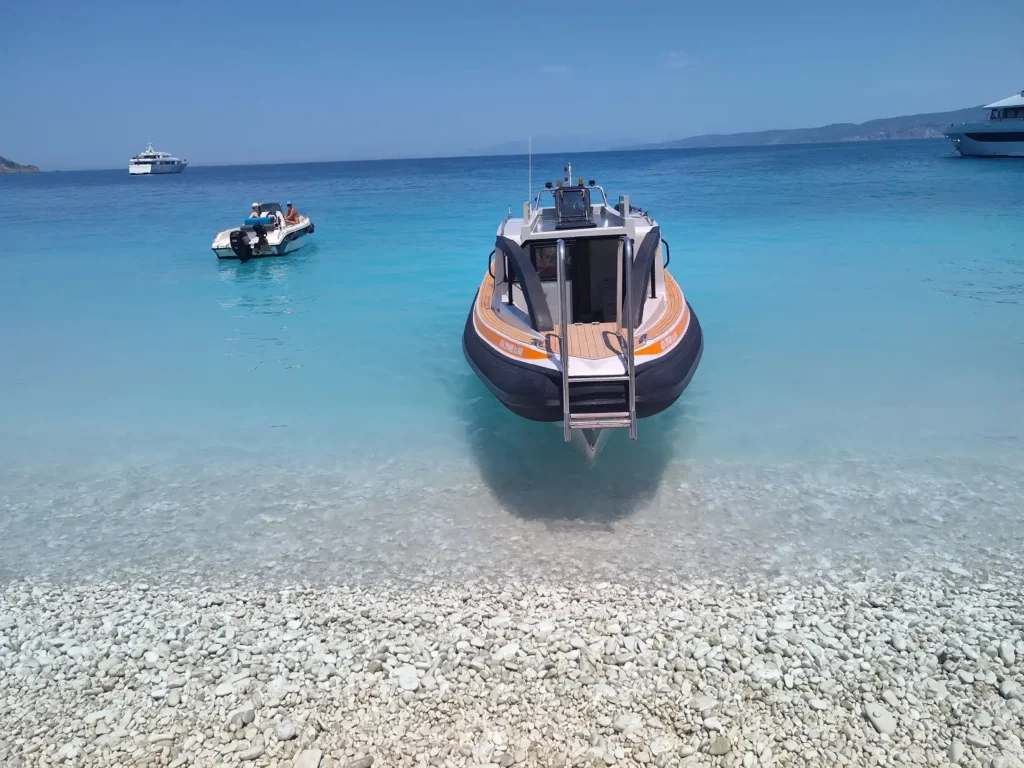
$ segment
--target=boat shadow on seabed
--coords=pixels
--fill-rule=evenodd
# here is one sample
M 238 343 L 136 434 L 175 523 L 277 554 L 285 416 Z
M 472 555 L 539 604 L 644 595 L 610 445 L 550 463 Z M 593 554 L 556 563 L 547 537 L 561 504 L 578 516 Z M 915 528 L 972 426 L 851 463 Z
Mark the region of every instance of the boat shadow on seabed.
M 671 462 L 685 458 L 695 432 L 694 408 L 680 401 L 663 413 L 639 422 L 639 440 L 631 443 L 626 430 L 613 430 L 596 461 L 591 461 L 583 452 L 564 442 L 561 423 L 539 423 L 522 419 L 506 411 L 475 381 L 470 381 L 464 393 L 466 433 L 473 460 L 498 503 L 511 514 L 524 519 L 556 523 L 590 524 L 605 528 L 636 513 L 653 500 L 659 490 L 664 473 Z

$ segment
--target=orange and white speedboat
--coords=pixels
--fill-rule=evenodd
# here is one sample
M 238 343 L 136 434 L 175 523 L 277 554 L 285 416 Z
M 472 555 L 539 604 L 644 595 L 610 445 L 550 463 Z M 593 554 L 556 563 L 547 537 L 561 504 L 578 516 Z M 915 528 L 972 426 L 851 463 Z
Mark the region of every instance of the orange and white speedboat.
M 632 207 L 625 195 L 612 207 L 602 187 L 572 180 L 571 164 L 566 166 L 566 177 L 555 186 L 548 182 L 535 200 L 524 203 L 522 218 L 507 217 L 498 229 L 495 249 L 465 326 L 463 346 L 469 364 L 494 395 L 515 414 L 531 420 L 561 422 L 566 442 L 582 439 L 581 445 L 594 457 L 611 428 L 628 429 L 631 439 L 637 438 L 637 420 L 664 411 L 679 398 L 695 372 L 703 350 L 702 330 L 678 283 L 667 271 L 671 252 L 656 221 L 645 211 Z M 541 207 L 544 194 L 553 197 L 553 206 Z

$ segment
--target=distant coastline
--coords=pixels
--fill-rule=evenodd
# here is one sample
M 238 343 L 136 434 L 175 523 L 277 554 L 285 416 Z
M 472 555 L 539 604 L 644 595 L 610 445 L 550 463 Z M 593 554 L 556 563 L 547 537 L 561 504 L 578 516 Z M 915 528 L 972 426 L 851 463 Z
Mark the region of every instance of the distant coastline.
M 532 142 L 533 154 L 537 156 L 576 153 L 621 152 L 666 149 L 688 149 L 903 140 L 944 138 L 943 130 L 952 124 L 986 121 L 988 115 L 982 106 L 944 112 L 926 113 L 877 119 L 858 124 L 838 123 L 810 128 L 783 129 L 723 134 L 703 134 L 680 139 L 649 143 L 633 143 L 626 139 L 608 141 L 585 136 L 534 136 Z M 259 165 L 294 165 L 328 163 L 353 163 L 487 157 L 516 157 L 526 153 L 528 141 L 520 139 L 471 149 L 462 154 L 420 155 L 313 160 L 293 160 L 255 163 L 251 162 L 216 163 L 204 167 L 229 167 Z M 37 166 L 23 165 L 0 156 L 0 173 L 40 172 Z M 72 170 L 119 170 L 115 168 L 80 168 Z
M 32 165 L 22 165 L 1 156 L 0 157 L 0 174 L 17 173 L 33 173 L 40 172 L 39 167 Z
M 812 128 L 784 129 L 730 134 L 704 134 L 676 140 L 624 147 L 629 150 L 755 146 L 773 145 L 942 138 L 944 129 L 951 124 L 985 120 L 985 110 L 980 106 L 947 112 L 927 113 L 871 120 L 860 124 L 840 123 Z

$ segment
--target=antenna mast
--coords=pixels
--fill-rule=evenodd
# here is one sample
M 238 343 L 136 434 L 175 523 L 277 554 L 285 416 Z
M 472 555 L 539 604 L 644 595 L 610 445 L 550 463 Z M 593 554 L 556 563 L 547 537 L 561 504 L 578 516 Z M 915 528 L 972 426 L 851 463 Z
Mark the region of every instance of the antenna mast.
M 528 140 L 528 193 L 527 201 L 532 205 L 532 135 Z

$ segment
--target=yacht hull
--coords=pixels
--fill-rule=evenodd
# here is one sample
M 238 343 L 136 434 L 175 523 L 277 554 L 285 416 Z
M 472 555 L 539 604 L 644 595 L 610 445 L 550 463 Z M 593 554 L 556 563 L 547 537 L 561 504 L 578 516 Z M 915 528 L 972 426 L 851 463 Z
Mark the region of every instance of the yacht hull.
M 129 175 L 151 175 L 174 174 L 183 172 L 187 164 L 162 165 L 129 165 Z
M 548 366 L 512 359 L 498 351 L 481 337 L 474 321 L 475 301 L 464 328 L 463 349 L 467 361 L 476 374 L 498 400 L 513 413 L 525 419 L 543 422 L 562 422 L 561 372 Z M 687 304 L 690 314 L 685 333 L 671 351 L 649 362 L 636 365 L 636 405 L 638 418 L 650 417 L 667 409 L 680 397 L 696 371 L 703 352 L 703 336 L 700 322 Z M 615 386 L 594 384 L 582 397 L 590 399 L 594 407 L 602 407 L 617 394 Z
M 952 143 L 957 152 L 962 156 L 977 157 L 1024 157 L 1024 130 L 1018 132 L 986 130 L 984 126 L 972 130 L 970 126 L 965 126 L 954 131 L 949 131 L 944 134 Z

